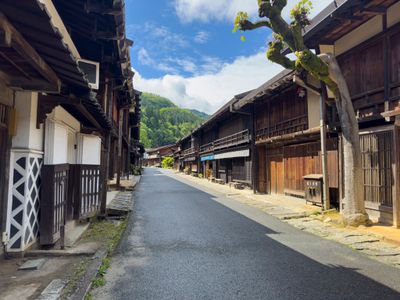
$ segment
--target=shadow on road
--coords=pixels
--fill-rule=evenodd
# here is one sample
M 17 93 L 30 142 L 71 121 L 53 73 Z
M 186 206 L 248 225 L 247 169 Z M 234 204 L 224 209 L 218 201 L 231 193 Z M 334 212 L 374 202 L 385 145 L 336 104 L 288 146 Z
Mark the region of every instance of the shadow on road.
M 156 169 L 146 169 L 140 184 L 135 191 L 135 212 L 125 238 L 118 250 L 119 263 L 124 262 L 124 275 L 115 281 L 111 275 L 109 286 L 115 299 L 126 299 L 133 296 L 137 299 L 346 299 L 400 299 L 400 272 L 396 269 L 371 260 L 358 254 L 343 246 L 319 238 L 293 228 L 275 219 L 271 221 L 275 230 L 262 225 L 215 201 L 215 196 L 177 180 Z M 307 248 L 307 256 L 277 241 L 268 235 L 286 235 L 303 249 Z M 139 257 L 146 258 L 144 263 L 136 263 Z M 373 275 L 379 282 L 359 272 Z M 120 264 L 111 267 L 121 268 Z M 318 261 L 309 257 L 318 257 Z M 139 248 L 143 251 L 132 251 Z

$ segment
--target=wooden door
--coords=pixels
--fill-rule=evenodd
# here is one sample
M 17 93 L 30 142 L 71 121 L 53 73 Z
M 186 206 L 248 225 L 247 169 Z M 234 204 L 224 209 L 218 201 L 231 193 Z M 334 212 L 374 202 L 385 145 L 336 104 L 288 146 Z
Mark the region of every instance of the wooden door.
M 267 174 L 266 170 L 267 166 L 266 161 L 266 157 L 265 146 L 261 146 L 258 150 L 259 155 L 258 164 L 258 192 L 261 193 L 266 193 L 267 191 Z
M 281 156 L 277 157 L 272 157 L 268 159 L 268 165 L 269 189 L 269 193 L 274 194 L 283 194 L 284 192 L 284 165 L 283 158 L 284 157 Z
M 276 161 L 276 193 L 279 194 L 283 194 L 284 192 L 284 162 L 282 157 L 277 160 Z

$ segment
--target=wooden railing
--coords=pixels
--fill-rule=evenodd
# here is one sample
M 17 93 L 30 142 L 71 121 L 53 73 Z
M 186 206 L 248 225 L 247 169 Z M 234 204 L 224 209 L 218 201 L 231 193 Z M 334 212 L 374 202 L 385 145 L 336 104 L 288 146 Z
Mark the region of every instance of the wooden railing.
M 196 154 L 196 148 L 192 147 L 194 148 L 190 148 L 182 151 L 182 154 L 184 157 L 194 155 Z
M 100 211 L 101 201 L 101 193 L 102 183 L 100 173 L 100 166 L 96 165 L 72 165 L 71 168 L 71 177 L 73 189 L 73 197 L 74 215 L 74 219 L 78 220 L 87 218 L 91 217 L 95 215 Z
M 261 128 L 256 131 L 256 136 L 257 140 L 274 137 L 287 134 L 292 133 L 303 131 L 308 129 L 308 119 L 307 114 L 299 116 L 294 118 L 283 121 L 267 127 Z
M 214 149 L 214 143 L 213 142 L 200 146 L 200 153 L 212 152 Z
M 243 144 L 250 142 L 251 138 L 249 131 L 250 130 L 245 130 L 234 134 L 214 141 L 214 150 L 217 150 L 231 147 Z
M 48 245 L 56 243 L 59 240 L 62 228 L 65 224 L 66 220 L 67 200 L 69 191 L 68 187 L 69 171 L 70 169 L 68 164 L 61 165 L 47 165 L 43 166 L 42 171 L 41 203 L 40 224 L 40 243 L 43 245 Z

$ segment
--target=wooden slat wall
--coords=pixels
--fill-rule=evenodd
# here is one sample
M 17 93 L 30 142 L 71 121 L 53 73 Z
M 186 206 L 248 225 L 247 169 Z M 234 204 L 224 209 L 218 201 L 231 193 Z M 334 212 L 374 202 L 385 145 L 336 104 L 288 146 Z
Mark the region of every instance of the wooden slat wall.
M 346 79 L 353 100 L 354 106 L 360 121 L 367 120 L 367 118 L 381 118 L 380 113 L 385 112 L 385 100 L 390 101 L 387 109 L 393 109 L 397 104 L 400 97 L 400 25 L 396 25 L 389 30 L 361 44 L 338 57 L 338 61 Z M 386 47 L 389 53 L 387 63 L 387 67 L 385 67 L 386 62 L 384 57 Z M 385 68 L 388 75 L 389 81 L 385 86 Z
M 263 189 L 263 181 L 266 181 L 266 191 L 269 193 L 282 193 L 287 192 L 301 195 L 304 191 L 304 183 L 303 176 L 311 174 L 322 174 L 320 146 L 319 141 L 305 144 L 294 145 L 277 148 L 267 148 L 265 153 L 259 148 L 260 158 L 260 163 L 259 168 L 260 174 L 259 187 Z M 327 142 L 328 156 L 328 162 L 329 184 L 330 188 L 339 189 L 338 153 L 337 148 L 337 139 L 332 139 Z M 262 167 L 266 172 L 266 179 L 263 178 Z
M 391 60 L 390 67 L 391 65 L 390 72 L 390 85 L 391 87 L 390 96 L 394 98 L 393 100 L 397 100 L 400 96 L 400 32 L 397 33 L 393 34 L 390 38 L 390 56 Z M 393 102 L 393 106 L 397 103 Z
M 322 174 L 322 170 L 320 146 L 319 142 L 286 147 L 284 148 L 285 170 L 285 188 L 291 190 L 299 191 L 303 192 L 305 187 L 303 177 L 310 174 Z M 338 163 L 337 140 L 330 140 L 327 142 L 328 158 L 329 187 L 334 188 L 339 188 L 338 179 Z
M 266 193 L 267 192 L 267 188 L 266 183 L 267 185 L 266 170 L 266 157 L 265 146 L 260 146 L 262 147 L 258 147 L 258 152 L 259 156 L 258 163 L 258 192 L 262 193 Z
M 256 108 L 256 132 L 258 138 L 273 137 L 308 129 L 308 119 L 307 115 L 308 109 L 306 96 L 302 97 L 298 96 L 297 88 L 293 88 L 270 102 L 265 101 Z
M 222 138 L 242 131 L 246 129 L 245 126 L 246 125 L 245 120 L 246 116 L 242 115 L 237 115 L 231 117 L 225 121 L 220 124 L 218 138 Z

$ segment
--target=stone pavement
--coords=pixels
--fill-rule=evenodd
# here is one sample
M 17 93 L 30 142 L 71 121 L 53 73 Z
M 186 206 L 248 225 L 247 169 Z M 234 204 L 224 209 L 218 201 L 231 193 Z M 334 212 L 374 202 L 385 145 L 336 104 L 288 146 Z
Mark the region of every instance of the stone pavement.
M 226 185 L 221 185 L 207 180 L 185 175 L 181 173 L 169 174 L 178 179 L 180 177 L 190 181 L 199 188 L 204 191 L 211 190 L 222 193 L 231 198 L 242 203 L 259 209 L 270 215 L 274 216 L 291 225 L 299 229 L 321 237 L 327 239 L 335 241 L 346 245 L 354 250 L 364 254 L 371 258 L 396 267 L 400 268 L 400 229 L 396 229 L 392 227 L 376 224 L 368 227 L 362 226 L 358 228 L 342 226 L 334 220 L 339 214 L 326 215 L 322 214 L 321 208 L 316 206 L 306 204 L 304 200 L 292 197 L 277 195 L 256 195 L 250 190 L 237 190 Z
M 132 211 L 133 207 L 133 196 L 132 192 L 128 191 L 130 192 L 119 192 L 114 198 L 107 206 L 107 214 L 108 216 L 117 215 L 125 215 Z

